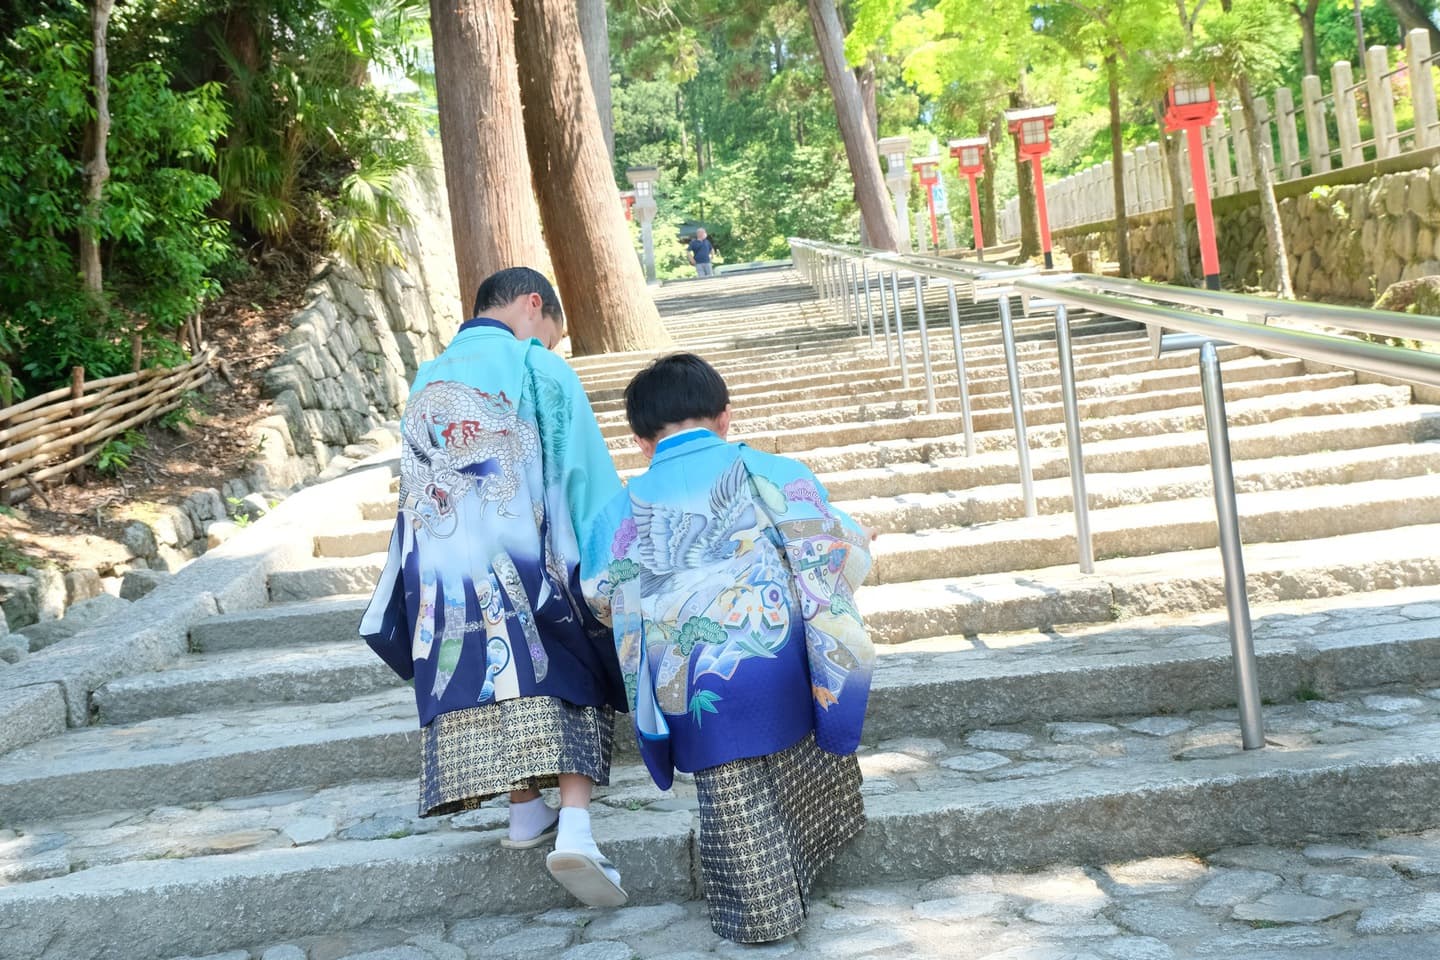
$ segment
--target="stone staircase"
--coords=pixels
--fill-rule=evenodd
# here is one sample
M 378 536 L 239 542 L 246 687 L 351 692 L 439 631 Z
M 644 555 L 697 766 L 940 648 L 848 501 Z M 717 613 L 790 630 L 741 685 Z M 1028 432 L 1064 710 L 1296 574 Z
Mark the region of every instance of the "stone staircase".
M 882 532 L 860 602 L 881 650 L 862 758 L 870 826 L 826 873 L 812 955 L 909 955 L 894 937 L 847 937 L 843 907 L 870 901 L 844 891 L 898 883 L 924 923 L 969 922 L 992 914 L 951 903 L 988 874 L 1141 858 L 1440 826 L 1440 561 L 1433 546 L 1440 534 L 1440 409 L 1411 402 L 1410 390 L 1237 347 L 1223 352 L 1269 746 L 1241 753 L 1202 418 L 1193 362 L 1180 356 L 1150 361 L 1144 331 L 1106 317 L 1077 317 L 1074 333 L 1097 559 L 1094 575 L 1078 573 L 1051 322 L 1017 322 L 1038 513 L 1024 517 L 1004 370 L 992 305 L 966 305 L 961 316 L 974 412 L 975 455 L 965 457 L 944 289 L 928 292 L 936 412 L 928 413 L 913 317 L 907 317 L 911 386 L 886 361 L 885 347 L 823 309 L 792 273 L 775 271 L 656 291 L 677 342 L 714 360 L 732 385 L 736 437 L 807 461 L 845 510 Z M 346 479 L 323 512 L 291 511 L 288 532 L 304 542 L 268 568 L 265 605 L 243 604 L 191 624 L 185 656 L 89 684 L 89 722 L 0 754 L 0 958 L 159 960 L 231 949 L 226 958 L 340 958 L 381 943 L 374 960 L 541 957 L 568 947 L 576 934 L 552 935 L 556 918 L 598 916 L 554 910 L 523 927 L 506 917 L 568 906 L 536 853 L 500 849 L 503 804 L 436 821 L 414 816 L 418 743 L 412 696 L 355 637 L 359 615 L 382 560 L 394 507 L 392 471 L 372 468 Z M 572 947 L 567 960 L 724 953 L 697 918 L 693 788 L 657 792 L 621 735 L 612 785 L 600 792 L 594 829 L 637 903 L 696 929 L 692 942 L 595 950 L 601 940 Z M 576 360 L 623 473 L 644 467 L 624 428 L 621 390 L 647 356 L 632 353 Z M 1102 897 L 1086 916 L 1106 939 L 1163 939 Z M 1440 897 L 1440 842 L 1430 870 L 1407 863 L 1405 897 Z M 1359 901 L 1333 914 L 1331 942 L 1366 943 Z M 911 954 L 983 956 L 927 926 Z M 1366 877 L 1401 865 L 1382 844 Z

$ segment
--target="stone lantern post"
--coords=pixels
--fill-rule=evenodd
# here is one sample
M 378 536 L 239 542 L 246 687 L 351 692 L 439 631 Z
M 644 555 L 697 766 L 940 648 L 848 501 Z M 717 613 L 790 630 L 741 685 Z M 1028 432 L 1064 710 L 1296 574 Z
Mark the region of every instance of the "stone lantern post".
M 626 171 L 627 178 L 634 188 L 635 199 L 632 207 L 634 215 L 638 217 L 641 225 L 642 245 L 642 261 L 647 280 L 653 282 L 656 278 L 652 223 L 657 210 L 655 190 L 659 175 L 658 168 L 653 166 L 631 166 Z
M 891 190 L 895 208 L 897 225 L 902 252 L 909 252 L 912 244 L 908 214 L 908 197 L 910 173 L 907 157 L 910 141 L 908 137 L 901 136 L 881 139 L 878 146 L 887 163 L 886 180 Z

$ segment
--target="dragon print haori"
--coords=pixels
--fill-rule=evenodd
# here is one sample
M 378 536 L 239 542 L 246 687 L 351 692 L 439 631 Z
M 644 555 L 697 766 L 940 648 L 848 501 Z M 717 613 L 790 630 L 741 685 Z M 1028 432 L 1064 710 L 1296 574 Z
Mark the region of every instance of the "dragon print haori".
M 873 668 L 874 651 L 854 602 L 854 591 L 869 570 L 868 539 L 854 521 L 829 503 L 819 481 L 800 463 L 726 442 L 706 429 L 669 436 L 660 442 L 650 468 L 610 502 L 584 536 L 582 572 L 586 595 L 599 618 L 610 622 L 643 756 L 657 785 L 668 789 L 675 769 L 693 771 L 785 750 L 813 733 L 820 749 L 839 755 L 852 754 L 858 745 Z
M 580 601 L 578 530 L 622 489 L 592 411 L 573 370 L 536 340 L 518 340 L 504 324 L 484 319 L 467 322 L 441 356 L 420 368 L 402 420 L 399 508 L 385 568 L 360 630 L 369 644 L 402 678 L 413 679 L 421 726 L 448 712 L 524 697 L 549 696 L 580 706 L 624 708 L 624 694 L 607 631 Z

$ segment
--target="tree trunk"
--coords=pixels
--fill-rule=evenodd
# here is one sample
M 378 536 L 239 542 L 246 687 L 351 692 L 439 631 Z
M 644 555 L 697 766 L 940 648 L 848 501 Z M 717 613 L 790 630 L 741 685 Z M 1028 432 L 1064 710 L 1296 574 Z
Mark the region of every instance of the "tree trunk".
M 104 187 L 110 176 L 107 155 L 107 149 L 111 120 L 109 109 L 107 35 L 109 21 L 113 7 L 113 0 L 93 0 L 91 7 L 92 71 L 92 90 L 94 101 L 94 114 L 86 126 L 83 160 L 85 214 L 79 227 L 79 262 L 84 290 L 98 301 L 102 295 L 103 273 L 97 228 L 101 210 Z
M 981 218 L 983 235 L 992 246 L 999 245 L 999 239 L 995 187 L 997 165 L 994 146 L 1004 142 L 1005 126 L 1003 115 L 996 115 L 993 120 L 987 133 L 991 147 L 983 151 L 982 158 L 985 172 L 980 185 Z
M 669 342 L 634 251 L 602 140 L 600 122 L 582 51 L 577 14 L 569 0 L 514 0 L 515 35 L 526 142 L 538 189 L 540 208 L 568 321 L 573 352 L 580 355 L 611 351 L 665 348 Z
M 1278 206 L 1274 192 L 1274 174 L 1270 144 L 1264 141 L 1248 76 L 1241 74 L 1236 79 L 1255 168 L 1255 179 L 1261 202 L 1261 212 L 1274 272 L 1277 296 L 1283 299 L 1293 299 L 1294 295 L 1289 273 L 1288 258 Z
M 873 61 L 868 61 L 865 65 L 854 70 L 864 110 L 869 136 L 873 142 L 878 144 L 878 106 L 875 85 L 876 77 Z M 870 247 L 869 232 L 863 214 L 860 218 L 860 238 L 862 246 Z M 858 188 L 851 194 L 858 204 Z
M 1385 0 L 1386 4 L 1392 11 L 1400 22 L 1406 32 L 1416 28 L 1425 28 L 1429 33 L 1432 49 L 1440 48 L 1440 31 L 1430 19 L 1424 6 L 1414 0 Z
M 1162 134 L 1159 143 L 1170 186 L 1171 216 L 1174 227 L 1173 236 L 1175 268 L 1172 272 L 1171 281 L 1189 286 L 1195 285 L 1195 278 L 1191 268 L 1188 228 L 1186 217 L 1184 174 L 1181 168 L 1177 135 Z M 1164 125 L 1163 108 L 1157 107 L 1156 113 L 1162 130 Z
M 1032 172 L 1029 163 L 1021 158 L 1019 148 L 1019 135 L 1011 137 L 1014 149 L 1021 232 L 1021 246 L 1016 258 L 1017 263 L 1027 261 L 1041 252 L 1036 199 Z M 1028 106 L 1022 92 L 1012 92 L 1009 98 L 1012 109 Z
M 1302 34 L 1302 53 L 1306 75 L 1319 75 L 1316 29 L 1316 18 L 1319 0 L 1306 0 L 1303 4 L 1297 0 L 1292 0 L 1291 5 L 1299 20 Z
M 1111 130 L 1115 232 L 1115 243 L 1120 277 L 1131 277 L 1132 271 L 1129 246 L 1124 174 L 1125 170 L 1125 156 L 1120 111 L 1120 98 L 1118 72 L 1116 57 L 1112 52 L 1105 60 L 1109 91 L 1109 106 Z
M 843 49 L 843 36 L 834 0 L 808 0 L 810 19 L 836 109 L 838 121 L 861 212 L 866 224 L 868 239 L 873 247 L 893 251 L 899 249 L 899 233 L 889 193 L 880 170 L 879 160 L 854 75 L 846 64 Z
M 613 111 L 611 91 L 610 64 L 610 51 L 605 0 L 578 0 L 578 17 L 588 71 L 607 150 L 613 165 L 614 151 Z
M 480 283 L 493 272 L 511 265 L 544 266 L 544 251 L 526 149 L 516 62 L 513 13 L 508 0 L 430 0 L 438 108 L 443 158 L 463 315 L 468 316 Z

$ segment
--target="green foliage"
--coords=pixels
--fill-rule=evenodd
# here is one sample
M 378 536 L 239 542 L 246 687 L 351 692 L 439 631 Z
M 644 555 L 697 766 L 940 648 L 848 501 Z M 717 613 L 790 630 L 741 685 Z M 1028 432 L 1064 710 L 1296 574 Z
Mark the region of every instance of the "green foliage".
M 225 127 L 226 116 L 218 85 L 208 84 L 177 94 L 161 64 L 145 61 L 114 70 L 111 82 L 112 128 L 107 150 L 111 174 L 94 228 L 106 249 L 107 299 L 93 303 L 81 290 L 73 245 L 84 216 L 79 150 L 88 118 L 88 40 L 77 21 L 83 8 L 70 4 L 71 17 L 43 20 L 15 31 L 0 52 L 0 361 L 27 391 L 64 381 L 73 365 L 85 366 L 88 377 L 102 377 L 129 369 L 128 331 L 142 326 L 151 341 L 166 340 L 216 287 L 208 271 L 231 254 L 226 226 L 207 213 L 219 190 L 215 180 L 200 169 L 214 158 L 214 145 Z
M 134 455 L 145 448 L 147 442 L 144 436 L 135 430 L 129 430 L 120 436 L 113 438 L 102 447 L 95 462 L 97 471 L 106 475 L 117 475 L 128 469 Z
M 1230 86 L 1238 76 L 1247 75 L 1254 90 L 1264 91 L 1278 82 L 1285 68 L 1290 62 L 1299 39 L 1299 23 L 1285 0 L 1234 0 L 1231 10 L 1200 20 L 1196 49 L 1187 63 L 1195 75 L 1210 79 L 1220 87 Z

